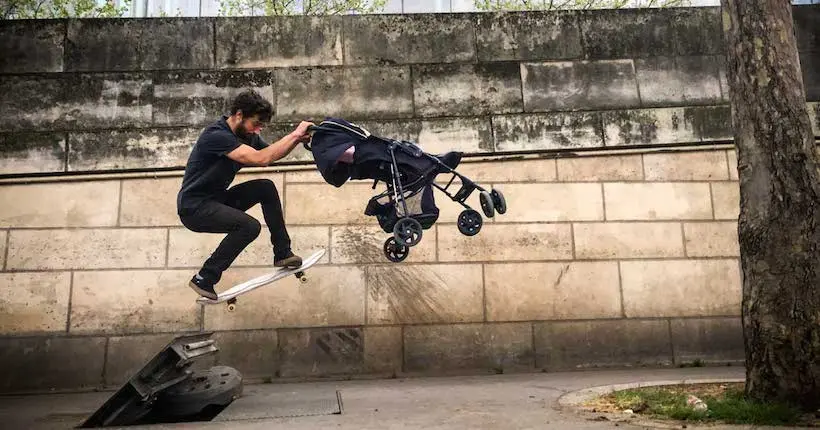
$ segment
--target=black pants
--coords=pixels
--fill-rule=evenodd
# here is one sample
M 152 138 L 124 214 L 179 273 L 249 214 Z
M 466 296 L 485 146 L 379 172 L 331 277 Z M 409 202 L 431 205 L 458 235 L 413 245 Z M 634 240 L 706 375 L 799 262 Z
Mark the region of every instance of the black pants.
M 261 222 L 244 212 L 260 202 L 265 221 L 270 232 L 275 259 L 285 256 L 290 251 L 291 241 L 286 229 L 280 198 L 274 183 L 267 179 L 257 179 L 238 184 L 228 189 L 224 195 L 219 198 L 209 200 L 199 206 L 193 213 L 179 216 L 185 227 L 194 232 L 228 233 L 216 249 L 205 262 L 200 273 L 205 278 L 215 284 L 221 279 L 222 274 L 251 242 L 257 238 L 261 231 Z

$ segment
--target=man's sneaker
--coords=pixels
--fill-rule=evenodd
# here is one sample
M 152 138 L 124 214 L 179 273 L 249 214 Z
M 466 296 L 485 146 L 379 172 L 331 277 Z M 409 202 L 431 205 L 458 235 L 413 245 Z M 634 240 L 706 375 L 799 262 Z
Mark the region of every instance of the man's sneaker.
M 274 267 L 282 267 L 290 269 L 296 268 L 300 267 L 303 263 L 302 258 L 298 256 L 293 254 L 292 252 L 288 252 L 285 257 L 281 258 L 274 258 Z
M 218 297 L 214 289 L 214 286 L 210 282 L 203 278 L 197 273 L 189 282 L 188 286 L 202 296 L 211 299 L 216 300 Z

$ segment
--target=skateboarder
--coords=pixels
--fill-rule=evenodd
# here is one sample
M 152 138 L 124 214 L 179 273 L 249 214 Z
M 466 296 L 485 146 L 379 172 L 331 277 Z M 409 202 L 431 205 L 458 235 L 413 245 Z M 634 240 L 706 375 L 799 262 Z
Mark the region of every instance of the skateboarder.
M 303 121 L 292 132 L 270 145 L 261 138 L 259 132 L 272 116 L 273 106 L 254 90 L 247 90 L 236 96 L 230 108 L 229 115 L 224 115 L 204 129 L 194 146 L 187 162 L 181 188 L 177 197 L 177 211 L 183 225 L 191 231 L 209 233 L 228 233 L 225 237 L 189 282 L 189 286 L 202 296 L 214 299 L 218 298 L 214 288 L 224 272 L 238 256 L 261 232 L 261 222 L 244 212 L 259 202 L 269 230 L 275 267 L 295 268 L 302 264 L 302 259 L 291 251 L 291 241 L 286 228 L 279 194 L 273 182 L 267 179 L 255 179 L 229 187 L 238 171 L 245 166 L 266 166 L 286 156 L 300 143 L 310 139 L 307 129 L 313 123 Z

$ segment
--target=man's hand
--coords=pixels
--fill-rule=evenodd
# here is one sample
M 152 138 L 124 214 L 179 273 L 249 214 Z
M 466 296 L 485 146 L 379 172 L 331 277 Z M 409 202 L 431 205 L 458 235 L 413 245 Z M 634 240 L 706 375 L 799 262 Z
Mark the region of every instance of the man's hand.
M 311 136 L 308 132 L 308 127 L 315 125 L 314 123 L 306 121 L 301 121 L 297 127 L 291 134 L 292 137 L 295 138 L 297 144 L 298 143 L 305 142 L 310 140 Z

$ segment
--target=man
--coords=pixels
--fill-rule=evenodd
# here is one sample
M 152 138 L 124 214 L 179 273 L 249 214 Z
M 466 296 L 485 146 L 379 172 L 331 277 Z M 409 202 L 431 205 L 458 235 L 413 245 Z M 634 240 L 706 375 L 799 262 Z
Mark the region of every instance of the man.
M 204 129 L 193 148 L 187 163 L 181 187 L 177 197 L 177 211 L 183 225 L 193 232 L 228 233 L 188 285 L 202 296 L 214 299 L 218 298 L 213 286 L 220 281 L 222 274 L 238 256 L 261 232 L 261 222 L 244 212 L 259 202 L 269 230 L 275 267 L 299 267 L 303 260 L 291 251 L 291 242 L 285 225 L 279 193 L 273 182 L 267 179 L 251 180 L 228 188 L 241 168 L 245 166 L 266 166 L 286 156 L 300 143 L 311 138 L 307 131 L 312 123 L 302 121 L 294 131 L 270 146 L 259 135 L 262 126 L 270 120 L 273 109 L 271 104 L 252 89 L 237 95 L 230 108 L 230 115 L 225 115 Z

